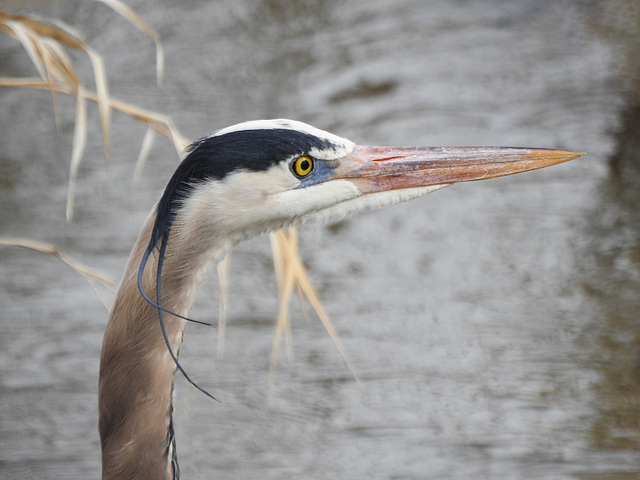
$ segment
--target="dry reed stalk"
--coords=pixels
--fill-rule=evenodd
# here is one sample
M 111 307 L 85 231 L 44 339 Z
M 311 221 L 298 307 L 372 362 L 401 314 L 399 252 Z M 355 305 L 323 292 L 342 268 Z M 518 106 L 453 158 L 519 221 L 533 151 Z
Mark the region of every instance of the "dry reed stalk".
M 11 15 L 0 11 L 0 31 L 17 39 L 27 53 L 41 78 L 0 78 L 0 87 L 14 87 L 47 90 L 51 93 L 57 121 L 58 112 L 56 95 L 60 93 L 76 97 L 76 107 L 66 211 L 67 220 L 72 220 L 75 188 L 78 171 L 86 144 L 87 124 L 86 100 L 97 103 L 101 128 L 105 160 L 109 157 L 109 134 L 112 109 L 148 125 L 136 163 L 131 183 L 131 190 L 135 188 L 153 143 L 154 131 L 172 140 L 175 149 L 179 154 L 191 142 L 180 134 L 168 117 L 112 98 L 109 94 L 103 60 L 100 55 L 81 39 L 80 35 L 69 27 L 58 22 L 46 21 L 27 15 Z M 290 334 L 289 305 L 293 289 L 297 290 L 303 304 L 305 299 L 309 301 L 347 364 L 357 379 L 356 374 L 328 317 L 298 255 L 297 233 L 295 229 L 289 229 L 288 233 L 281 231 L 273 233 L 270 237 L 274 256 L 274 265 L 281 302 L 270 365 L 270 378 L 275 371 L 275 362 L 282 336 L 286 338 L 288 357 L 292 355 Z M 1 237 L 0 244 L 18 246 L 54 255 L 89 281 L 93 286 L 95 281 L 107 281 L 103 275 L 67 257 L 55 246 L 33 240 Z M 162 81 L 164 57 L 159 35 L 121 0 L 97 0 L 108 6 L 153 40 L 156 46 L 156 74 L 158 84 Z M 96 88 L 95 92 L 86 89 L 79 79 L 70 58 L 63 47 L 85 52 L 88 56 L 92 66 Z M 218 354 L 222 355 L 225 324 L 227 288 L 226 284 L 229 262 L 227 257 L 219 266 L 220 296 Z
M 156 74 L 158 86 L 162 83 L 164 68 L 164 55 L 159 35 L 134 12 L 130 7 L 120 0 L 98 0 L 106 5 L 119 14 L 139 30 L 149 37 L 155 42 L 156 50 Z
M 57 119 L 59 115 L 56 97 L 57 92 L 74 96 L 76 100 L 76 109 L 70 168 L 66 215 L 68 220 L 72 220 L 75 185 L 78 171 L 86 144 L 86 99 L 89 98 L 97 103 L 101 128 L 105 160 L 109 157 L 109 135 L 111 111 L 113 103 L 109 95 L 103 58 L 83 40 L 80 35 L 70 27 L 59 22 L 47 21 L 28 15 L 11 15 L 0 11 L 0 31 L 15 38 L 20 42 L 40 76 L 40 82 L 25 78 L 3 78 L 1 86 L 47 89 L 51 92 Z M 157 70 L 158 83 L 161 81 L 164 60 L 159 36 L 127 6 L 119 0 L 99 0 L 122 16 L 134 26 L 152 38 L 156 44 Z M 95 93 L 89 92 L 80 81 L 72 62 L 64 47 L 86 53 L 92 65 L 96 89 Z M 150 124 L 144 114 L 136 118 Z M 126 104 L 121 106 L 124 113 L 131 109 Z M 174 135 L 167 135 L 175 141 Z M 144 163 L 140 156 L 139 163 Z
M 110 308 L 97 287 L 102 286 L 115 293 L 115 287 L 116 283 L 112 278 L 73 259 L 67 255 L 60 249 L 54 245 L 30 239 L 14 237 L 8 237 L 0 236 L 0 245 L 11 246 L 15 246 L 54 256 L 88 281 L 107 309 Z
M 314 309 L 338 351 L 349 368 L 354 378 L 358 380 L 357 374 L 349 359 L 345 349 L 324 308 L 316 291 L 312 285 L 305 267 L 298 254 L 298 231 L 293 227 L 286 230 L 280 230 L 270 234 L 274 263 L 280 300 L 280 308 L 277 320 L 277 324 L 269 364 L 269 385 L 271 391 L 273 384 L 278 354 L 283 336 L 285 340 L 286 352 L 290 361 L 293 357 L 289 311 L 289 307 L 293 290 L 297 291 L 303 306 L 307 300 Z

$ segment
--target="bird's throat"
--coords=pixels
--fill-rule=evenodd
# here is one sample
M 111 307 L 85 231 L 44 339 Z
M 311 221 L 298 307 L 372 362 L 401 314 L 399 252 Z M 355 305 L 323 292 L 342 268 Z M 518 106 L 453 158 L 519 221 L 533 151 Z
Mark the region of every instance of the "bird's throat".
M 103 479 L 146 478 L 164 479 L 173 477 L 175 457 L 172 426 L 172 388 L 176 365 L 167 347 L 162 331 L 157 308 L 145 300 L 138 291 L 137 280 L 139 261 L 146 248 L 153 223 L 152 215 L 147 221 L 133 249 L 114 303 L 104 337 L 100 365 L 99 396 L 99 422 L 103 462 Z M 187 315 L 199 280 L 195 272 L 181 271 L 179 275 L 172 275 L 162 288 L 161 299 L 163 306 L 180 315 Z M 181 342 L 185 324 L 184 320 L 168 313 L 162 315 L 167 339 L 176 357 Z M 151 299 L 155 300 L 157 257 L 154 253 L 150 258 L 143 277 L 143 287 Z M 181 254 L 168 248 L 169 255 L 165 264 L 165 273 L 173 269 L 171 257 L 176 258 Z

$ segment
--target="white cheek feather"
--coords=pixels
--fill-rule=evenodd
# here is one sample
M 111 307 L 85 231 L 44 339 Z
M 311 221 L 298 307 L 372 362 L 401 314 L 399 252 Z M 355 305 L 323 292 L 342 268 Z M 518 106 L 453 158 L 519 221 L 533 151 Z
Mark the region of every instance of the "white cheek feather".
M 312 212 L 305 216 L 304 220 L 325 222 L 330 223 L 340 221 L 357 213 L 375 210 L 390 205 L 406 201 L 423 196 L 442 188 L 448 186 L 448 184 L 443 185 L 439 185 L 387 191 L 363 195 L 358 192 L 357 196 L 346 200 L 318 211 Z M 346 182 L 352 184 L 346 180 L 342 180 L 339 182 Z M 336 181 L 329 183 L 338 183 Z
M 183 206 L 183 211 L 192 218 L 197 218 L 201 221 L 193 221 L 184 224 L 202 225 L 208 221 L 212 225 L 209 229 L 212 235 L 225 235 L 234 243 L 252 235 L 279 228 L 296 220 L 284 218 L 282 209 L 286 207 L 279 200 L 280 196 L 298 186 L 299 182 L 290 173 L 287 165 L 281 164 L 271 168 L 266 172 L 239 171 L 229 174 L 224 180 L 207 182 L 197 185 Z
M 354 199 L 360 195 L 360 193 L 355 185 L 351 182 L 347 180 L 334 180 L 303 188 L 295 189 L 283 192 L 276 197 L 275 202 L 277 213 L 281 218 L 294 218 L 300 221 L 306 221 L 315 215 L 328 209 L 336 207 L 339 203 Z
M 360 212 L 370 211 L 423 196 L 447 185 L 440 185 L 388 191 L 362 195 L 355 185 L 348 180 L 334 180 L 304 188 L 296 188 L 299 182 L 289 173 L 287 165 L 281 164 L 271 168 L 268 173 L 243 171 L 230 174 L 224 181 L 208 182 L 197 186 L 183 205 L 179 231 L 181 237 L 198 238 L 205 244 L 225 242 L 224 251 L 236 243 L 251 236 L 307 221 L 315 221 L 328 223 L 342 220 Z

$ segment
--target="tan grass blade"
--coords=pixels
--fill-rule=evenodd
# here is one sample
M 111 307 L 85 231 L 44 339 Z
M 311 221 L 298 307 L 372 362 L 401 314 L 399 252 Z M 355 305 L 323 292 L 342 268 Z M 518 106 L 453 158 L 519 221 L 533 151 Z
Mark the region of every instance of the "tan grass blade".
M 76 111 L 71 161 L 70 166 L 69 183 L 68 185 L 66 215 L 67 221 L 71 221 L 73 216 L 74 198 L 75 186 L 78 172 L 83 153 L 86 145 L 87 124 L 86 111 L 86 100 L 84 94 L 84 90 L 80 85 L 76 98 Z
M 21 247 L 42 253 L 53 255 L 83 277 L 90 281 L 95 281 L 108 287 L 111 291 L 115 291 L 114 287 L 116 283 L 112 278 L 75 260 L 65 254 L 57 247 L 51 244 L 35 240 L 25 238 L 0 236 L 0 245 Z
M 275 232 L 270 235 L 274 260 L 274 269 L 276 273 L 280 302 L 280 309 L 278 317 L 276 332 L 272 349 L 269 373 L 271 387 L 275 370 L 276 360 L 282 337 L 286 338 L 288 348 L 290 348 L 290 326 L 288 308 L 294 287 L 300 296 L 303 304 L 308 300 L 323 324 L 334 344 L 352 373 L 355 379 L 359 381 L 358 376 L 326 312 L 323 307 L 319 297 L 312 285 L 305 268 L 298 254 L 298 236 L 296 228 L 290 228 L 286 231 L 282 230 Z M 289 358 L 292 353 L 288 352 Z
M 38 19 L 33 16 L 0 14 L 0 31 L 13 36 L 20 41 L 52 96 L 57 125 L 59 125 L 56 93 L 62 91 L 84 101 L 84 88 L 80 82 L 70 59 L 64 50 L 63 46 L 86 52 L 92 65 L 96 87 L 95 100 L 98 105 L 105 159 L 109 157 L 109 131 L 111 111 L 104 64 L 101 56 L 86 44 L 72 28 L 59 22 L 55 23 Z M 118 0 L 100 0 L 122 16 L 155 41 L 157 52 L 157 74 L 160 81 L 163 69 L 163 55 L 158 35 L 128 7 Z M 70 171 L 77 172 L 83 149 L 82 133 L 86 133 L 86 125 L 76 124 Z M 70 180 L 71 191 L 67 203 L 67 218 L 71 219 L 73 210 L 73 188 L 75 180 L 72 176 Z M 84 111 L 86 120 L 86 106 L 80 105 L 76 109 L 76 119 Z M 176 145 L 177 141 L 170 126 L 168 134 Z
M 33 26 L 33 31 L 39 35 L 49 37 L 56 42 L 69 47 L 86 52 L 91 62 L 92 66 L 98 99 L 99 116 L 101 128 L 105 161 L 107 161 L 109 156 L 109 136 L 110 116 L 111 112 L 108 103 L 108 88 L 103 58 L 83 40 L 78 32 L 70 26 L 59 21 L 55 20 L 44 21 L 33 17 L 27 18 Z M 73 72 L 73 65 L 71 69 Z
M 270 234 L 274 261 L 274 269 L 278 275 L 277 279 L 278 291 L 280 299 L 280 305 L 272 347 L 269 364 L 268 375 L 268 388 L 270 397 L 275 383 L 275 373 L 278 355 L 283 337 L 285 338 L 287 356 L 290 362 L 293 357 L 291 341 L 291 333 L 289 317 L 289 307 L 294 284 L 293 265 L 288 257 L 290 252 L 286 247 L 286 242 L 285 233 L 281 230 Z
M 29 33 L 37 50 L 38 55 L 51 78 L 50 82 L 55 82 L 69 85 L 72 89 L 77 89 L 80 83 L 70 58 L 60 44 L 49 38 L 40 36 L 37 31 L 30 31 Z
M 182 155 L 187 147 L 191 144 L 190 140 L 180 134 L 170 118 L 166 118 L 166 127 L 169 133 L 169 137 L 172 141 L 175 149 L 178 154 Z
M 169 118 L 163 115 L 109 97 L 108 102 L 110 108 L 126 115 L 138 121 L 145 123 L 151 128 L 171 140 L 177 152 L 182 153 L 183 149 L 191 143 L 189 139 L 183 136 L 177 129 Z M 35 78 L 12 78 L 0 77 L 0 87 L 14 87 L 27 88 L 41 90 L 50 90 L 51 87 L 55 92 L 67 94 L 73 94 L 68 87 L 60 85 L 51 85 L 45 81 Z M 99 101 L 96 93 L 84 89 L 83 94 L 86 99 L 95 102 Z
M 61 30 L 57 27 L 27 16 L 9 16 L 5 14 L 0 16 L 0 26 L 4 32 L 10 34 L 19 40 L 41 77 L 51 83 L 58 82 L 75 87 L 79 83 L 71 62 L 61 45 L 70 46 L 77 49 L 84 50 L 82 42 L 67 32 Z
M 5 14 L 0 14 L 0 26 L 3 32 L 15 37 L 21 44 L 41 78 L 46 80 L 48 85 L 53 85 L 54 81 L 51 72 L 47 71 L 41 58 L 28 29 L 19 21 L 13 19 L 15 18 Z M 54 91 L 50 89 L 52 100 L 54 107 L 54 115 L 56 126 L 60 126 L 58 105 L 56 96 Z
M 290 362 L 293 358 L 293 352 L 291 338 L 291 331 L 289 318 L 289 307 L 292 293 L 295 286 L 295 279 L 292 260 L 293 248 L 297 249 L 297 241 L 295 246 L 291 246 L 288 242 L 287 233 L 283 230 L 279 230 L 270 234 L 274 263 L 274 269 L 276 276 L 280 305 L 276 328 L 276 337 L 272 351 L 272 361 L 270 365 L 270 371 L 275 369 L 275 362 L 281 339 L 284 335 L 286 348 L 287 357 Z
M 51 25 L 44 21 L 26 17 L 34 35 L 41 38 L 45 37 L 51 44 L 49 48 L 53 54 L 52 66 L 64 64 L 64 70 L 69 73 L 54 80 L 60 83 L 72 86 L 76 89 L 80 84 L 72 63 L 60 46 L 64 45 L 85 52 L 88 56 L 92 66 L 98 99 L 99 115 L 105 160 L 108 160 L 109 142 L 110 111 L 108 103 L 108 89 L 103 59 L 100 55 L 82 40 L 80 34 L 71 27 L 60 22 L 56 22 Z
M 135 27 L 148 36 L 155 42 L 156 50 L 156 70 L 157 82 L 159 85 L 162 83 L 164 67 L 164 55 L 159 35 L 147 24 L 127 5 L 119 0 L 97 0 L 106 5 L 119 14 Z
M 142 171 L 150 153 L 153 143 L 155 135 L 154 130 L 149 126 L 143 140 L 142 145 L 137 158 L 131 180 L 130 187 L 130 195 L 133 199 L 133 192 L 136 190 Z
M 355 380 L 359 382 L 360 380 L 356 370 L 351 362 L 345 349 L 326 312 L 323 307 L 318 294 L 312 285 L 303 264 L 300 261 L 296 268 L 296 280 L 304 294 L 305 298 L 310 302 L 324 326 L 337 349 L 350 370 Z
M 108 158 L 109 144 L 109 130 L 111 110 L 116 110 L 148 125 L 149 129 L 146 134 L 139 154 L 131 186 L 136 184 L 151 147 L 154 130 L 171 139 L 177 152 L 181 152 L 191 142 L 179 133 L 169 118 L 111 98 L 108 93 L 105 71 L 101 56 L 89 47 L 67 26 L 55 26 L 28 16 L 11 16 L 0 12 L 0 31 L 13 35 L 20 41 L 43 80 L 24 78 L 0 78 L 0 86 L 18 87 L 49 90 L 56 106 L 56 92 L 76 96 L 76 112 L 67 205 L 67 219 L 72 217 L 75 186 L 79 166 L 86 143 L 86 99 L 98 104 L 105 158 Z M 288 357 L 292 356 L 289 314 L 289 305 L 293 289 L 297 290 L 304 308 L 306 297 L 313 306 L 339 351 L 357 378 L 335 331 L 328 318 L 297 254 L 297 234 L 291 229 L 288 235 L 282 231 L 272 235 L 272 246 L 281 302 L 271 363 L 275 369 L 275 361 L 282 337 L 286 339 Z M 156 44 L 156 64 L 158 83 L 162 80 L 164 57 L 159 36 L 126 5 L 119 0 L 98 0 L 113 9 L 137 28 L 153 39 Z M 60 45 L 87 52 L 91 61 L 96 85 L 96 93 L 87 91 L 79 81 L 71 61 Z M 224 338 L 224 330 L 226 310 L 226 280 L 228 262 L 224 261 L 220 270 L 221 288 L 220 313 L 219 352 L 224 351 L 220 340 Z
M 5 14 L 0 16 L 3 27 L 3 31 L 15 37 L 19 41 L 35 67 L 42 78 L 46 78 L 47 74 L 43 64 L 32 40 L 28 33 L 28 29 L 20 22 Z
M 39 19 L 32 15 L 11 15 L 6 13 L 0 12 L 0 30 L 3 30 L 2 25 L 8 22 L 18 22 L 28 29 L 33 31 L 37 31 L 41 36 L 50 38 L 55 41 L 68 47 L 79 50 L 83 50 L 83 42 L 79 40 L 79 35 L 73 32 L 69 26 L 61 24 L 60 22 L 56 23 Z
M 105 298 L 102 291 L 97 286 L 101 286 L 106 288 L 114 294 L 116 282 L 108 276 L 77 261 L 66 255 L 57 247 L 50 244 L 30 239 L 13 237 L 4 237 L 0 236 L 0 245 L 21 247 L 56 257 L 65 264 L 88 281 L 96 294 L 107 310 L 110 310 L 109 302 Z
M 102 139 L 105 161 L 108 161 L 109 155 L 109 137 L 111 114 L 111 109 L 109 103 L 109 95 L 104 62 L 101 56 L 91 48 L 86 47 L 85 50 L 91 61 L 94 73 L 94 77 L 96 86 L 96 92 Z

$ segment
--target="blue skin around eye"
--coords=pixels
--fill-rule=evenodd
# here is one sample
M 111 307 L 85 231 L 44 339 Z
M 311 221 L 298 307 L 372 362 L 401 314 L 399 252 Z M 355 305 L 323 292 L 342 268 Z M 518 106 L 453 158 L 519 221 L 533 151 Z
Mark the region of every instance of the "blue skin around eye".
M 296 188 L 302 188 L 324 182 L 332 177 L 334 170 L 327 162 L 320 160 L 314 160 L 313 170 L 307 176 L 302 179 L 300 185 Z

